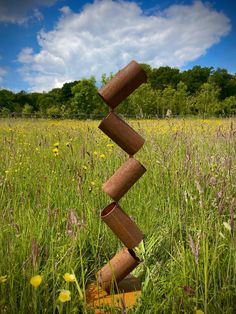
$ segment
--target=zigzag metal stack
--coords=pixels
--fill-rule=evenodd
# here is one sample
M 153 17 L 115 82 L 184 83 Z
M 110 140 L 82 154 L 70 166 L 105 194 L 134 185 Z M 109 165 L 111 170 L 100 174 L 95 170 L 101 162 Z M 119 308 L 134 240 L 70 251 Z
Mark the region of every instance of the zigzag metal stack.
M 143 239 L 143 235 L 138 227 L 119 205 L 118 202 L 146 171 L 143 165 L 132 156 L 143 146 L 145 140 L 113 111 L 117 106 L 137 88 L 147 80 L 146 73 L 137 62 L 132 61 L 124 68 L 105 85 L 98 93 L 111 109 L 108 115 L 102 121 L 99 126 L 100 129 L 129 155 L 127 161 L 103 184 L 103 191 L 109 195 L 114 201 L 103 209 L 101 214 L 101 218 L 123 243 L 126 246 L 112 258 L 97 274 L 97 279 L 100 287 L 91 284 L 87 291 L 87 302 L 94 307 L 98 307 L 95 313 L 103 313 L 101 309 L 102 305 L 107 305 L 120 308 L 127 307 L 134 305 L 136 297 L 141 292 L 139 290 L 132 294 L 132 290 L 137 290 L 137 286 L 141 286 L 137 282 L 134 277 L 126 277 L 141 262 L 136 255 L 134 250 L 140 243 Z M 110 291 L 118 290 L 118 294 L 114 295 L 112 299 L 109 295 Z

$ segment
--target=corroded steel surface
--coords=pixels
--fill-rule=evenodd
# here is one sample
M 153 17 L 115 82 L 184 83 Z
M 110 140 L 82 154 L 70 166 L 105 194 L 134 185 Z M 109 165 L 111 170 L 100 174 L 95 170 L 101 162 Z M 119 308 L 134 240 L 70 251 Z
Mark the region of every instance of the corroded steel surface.
M 118 105 L 126 98 L 137 88 L 143 83 L 146 82 L 147 78 L 145 71 L 142 68 L 136 61 L 131 61 L 127 66 L 120 71 L 103 87 L 98 91 L 98 93 L 110 108 L 114 109 Z
M 110 291 L 111 287 L 113 287 L 123 279 L 138 265 L 140 261 L 139 259 L 135 254 L 133 250 L 125 248 L 124 248 L 118 252 L 97 274 L 97 277 L 98 281 L 104 290 Z
M 143 145 L 145 141 L 139 134 L 124 121 L 116 114 L 114 112 L 110 112 L 101 122 L 99 126 L 100 129 L 129 155 L 134 155 Z
M 106 223 L 113 232 L 123 243 L 126 247 L 131 249 L 137 246 L 143 239 L 143 235 L 142 233 L 134 222 L 122 209 L 117 203 L 113 202 L 103 209 L 101 216 L 102 220 Z
M 133 158 L 129 158 L 103 185 L 103 191 L 109 195 L 113 200 L 118 201 L 119 201 L 121 197 L 127 193 L 130 188 L 134 185 L 145 172 L 146 170 L 144 166 L 137 160 Z

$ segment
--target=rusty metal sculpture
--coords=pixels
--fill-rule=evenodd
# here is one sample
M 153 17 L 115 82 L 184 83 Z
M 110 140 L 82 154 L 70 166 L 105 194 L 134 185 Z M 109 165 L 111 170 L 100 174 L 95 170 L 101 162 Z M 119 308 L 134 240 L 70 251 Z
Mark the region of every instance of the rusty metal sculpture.
M 133 277 L 129 275 L 132 270 L 139 265 L 140 261 L 134 250 L 140 243 L 143 239 L 143 235 L 139 228 L 117 203 L 146 171 L 145 167 L 137 160 L 133 156 L 143 145 L 145 140 L 113 111 L 117 106 L 137 88 L 147 80 L 146 73 L 136 61 L 131 61 L 128 65 L 116 74 L 98 93 L 111 109 L 110 113 L 101 121 L 99 128 L 129 155 L 127 161 L 103 184 L 103 191 L 109 195 L 114 201 L 104 208 L 101 213 L 101 218 L 123 243 L 126 246 L 118 252 L 96 275 L 98 284 L 91 284 L 87 290 L 87 302 L 95 309 L 95 313 L 105 313 L 102 309 L 104 305 L 121 308 L 134 306 L 137 296 L 141 294 L 139 281 Z M 116 294 L 110 295 L 110 291 L 116 291 Z

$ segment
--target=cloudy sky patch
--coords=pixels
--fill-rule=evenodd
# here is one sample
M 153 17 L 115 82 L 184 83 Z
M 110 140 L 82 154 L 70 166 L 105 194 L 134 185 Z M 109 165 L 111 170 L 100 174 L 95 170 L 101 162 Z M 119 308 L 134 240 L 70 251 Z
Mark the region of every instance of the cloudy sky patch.
M 99 80 L 103 73 L 115 72 L 133 59 L 143 63 L 147 63 L 155 67 L 165 65 L 180 67 L 206 53 L 207 49 L 220 41 L 221 37 L 227 35 L 231 28 L 229 19 L 223 14 L 200 2 L 195 2 L 191 5 L 172 5 L 167 9 L 154 15 L 145 15 L 137 3 L 132 2 L 103 0 L 86 5 L 80 13 L 73 12 L 68 6 L 61 8 L 61 15 L 53 30 L 47 32 L 42 30 L 38 35 L 38 41 L 40 48 L 40 52 L 34 54 L 30 47 L 22 49 L 17 59 L 22 65 L 21 69 L 23 77 L 29 84 L 33 90 L 48 90 L 65 82 L 93 75 Z

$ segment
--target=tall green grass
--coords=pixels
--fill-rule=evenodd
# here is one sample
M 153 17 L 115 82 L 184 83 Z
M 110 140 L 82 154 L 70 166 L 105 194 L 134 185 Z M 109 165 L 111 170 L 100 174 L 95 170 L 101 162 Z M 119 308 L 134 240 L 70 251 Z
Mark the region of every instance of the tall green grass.
M 90 313 L 84 300 L 85 286 L 94 279 L 94 274 L 123 246 L 100 219 L 100 212 L 111 200 L 102 192 L 101 185 L 128 158 L 118 146 L 110 147 L 112 142 L 97 129 L 98 122 L 11 120 L 0 120 L 0 313 Z M 145 145 L 135 156 L 146 166 L 147 172 L 121 200 L 120 205 L 137 223 L 145 234 L 143 260 L 134 273 L 142 281 L 142 294 L 138 304 L 128 313 L 195 313 L 197 309 L 206 313 L 236 313 L 236 242 L 234 229 L 236 204 L 236 120 L 199 120 L 130 121 L 131 125 L 146 139 Z M 71 290 L 71 301 L 61 304 L 58 298 L 61 289 Z M 44 276 L 41 285 L 36 289 L 30 285 L 30 278 L 38 274 Z M 75 273 L 78 284 L 65 282 L 63 276 L 65 272 Z M 58 144 L 58 155 L 53 151 Z

